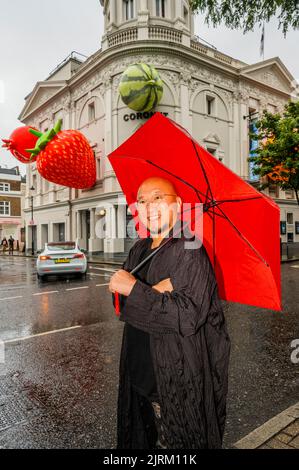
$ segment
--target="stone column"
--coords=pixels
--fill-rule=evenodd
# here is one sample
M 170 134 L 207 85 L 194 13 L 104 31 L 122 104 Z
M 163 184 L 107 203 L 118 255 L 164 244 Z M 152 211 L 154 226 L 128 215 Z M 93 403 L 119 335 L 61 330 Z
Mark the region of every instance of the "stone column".
M 112 167 L 107 157 L 107 156 L 113 149 L 113 133 L 117 131 L 113 129 L 112 110 L 112 81 L 111 77 L 107 77 L 105 83 L 105 108 L 106 112 L 105 117 L 105 152 L 104 177 L 104 192 L 113 192 L 114 188 L 115 175 Z
M 95 237 L 95 208 L 92 208 L 88 211 L 90 211 L 90 239 L 94 239 Z
M 76 235 L 80 242 L 80 239 L 82 238 L 82 234 L 81 217 L 81 213 L 82 212 L 78 211 L 76 213 Z
M 191 134 L 192 132 L 192 121 L 190 116 L 189 97 L 189 86 L 191 78 L 191 74 L 188 72 L 182 72 L 181 75 L 181 85 L 180 89 L 181 107 L 181 125 L 187 129 Z

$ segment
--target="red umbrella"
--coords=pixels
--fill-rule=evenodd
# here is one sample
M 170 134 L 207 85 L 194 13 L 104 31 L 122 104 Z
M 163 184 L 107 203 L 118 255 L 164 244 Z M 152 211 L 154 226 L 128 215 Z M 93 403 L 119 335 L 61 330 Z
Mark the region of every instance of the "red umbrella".
M 269 197 L 256 190 L 198 144 L 187 131 L 176 122 L 157 112 L 129 138 L 108 156 L 129 206 L 136 203 L 137 189 L 146 178 L 157 176 L 169 179 L 174 185 L 183 203 L 203 203 L 203 242 L 215 271 L 220 299 L 280 311 L 282 311 L 280 275 L 280 211 L 278 205 Z M 136 228 L 141 231 L 137 223 Z

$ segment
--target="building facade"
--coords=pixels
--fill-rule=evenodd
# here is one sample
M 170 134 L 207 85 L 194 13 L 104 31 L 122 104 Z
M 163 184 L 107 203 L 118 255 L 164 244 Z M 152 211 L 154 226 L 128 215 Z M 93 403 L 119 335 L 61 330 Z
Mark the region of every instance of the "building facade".
M 21 250 L 23 245 L 21 244 L 25 241 L 24 232 L 24 224 L 25 226 L 24 214 L 22 210 L 24 203 L 26 180 L 25 178 L 21 176 L 18 166 L 11 169 L 0 167 L 0 242 L 5 237 L 7 240 L 11 234 L 15 241 L 15 248 L 19 247 Z
M 63 127 L 78 129 L 88 138 L 94 150 L 97 166 L 97 181 L 94 187 L 88 190 L 78 190 L 62 187 L 46 181 L 38 173 L 34 164 L 27 167 L 27 185 L 25 203 L 26 225 L 31 221 L 31 201 L 33 196 L 34 215 L 33 226 L 26 233 L 26 245 L 31 247 L 31 236 L 36 238 L 36 245 L 39 250 L 47 240 L 78 239 L 80 246 L 91 252 L 118 252 L 127 251 L 132 242 L 127 224 L 131 217 L 120 189 L 107 155 L 124 141 L 156 111 L 163 113 L 178 122 L 188 130 L 196 140 L 225 165 L 250 183 L 257 184 L 247 160 L 250 150 L 248 131 L 255 116 L 264 109 L 274 112 L 281 112 L 285 103 L 289 100 L 294 89 L 294 79 L 280 59 L 276 57 L 249 65 L 202 43 L 194 34 L 194 16 L 190 10 L 188 0 L 101 0 L 105 22 L 101 49 L 82 63 L 75 56 L 71 56 L 44 81 L 38 82 L 26 101 L 19 119 L 25 124 L 34 126 L 43 131 L 51 127 L 58 118 L 63 118 Z M 153 65 L 159 73 L 164 85 L 163 98 L 157 107 L 150 113 L 135 113 L 122 102 L 118 92 L 118 86 L 122 74 L 127 67 L 135 62 L 144 62 Z M 299 241 L 295 222 L 299 220 L 299 211 L 294 195 L 271 188 L 270 193 L 281 207 L 282 221 L 286 221 L 286 233 L 282 235 L 282 241 Z

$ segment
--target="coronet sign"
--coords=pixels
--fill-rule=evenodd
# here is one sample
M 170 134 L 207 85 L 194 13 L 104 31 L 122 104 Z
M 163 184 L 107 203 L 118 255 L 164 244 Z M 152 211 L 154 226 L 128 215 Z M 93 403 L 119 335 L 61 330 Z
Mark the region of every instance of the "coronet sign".
M 148 112 L 133 112 L 129 114 L 125 114 L 123 117 L 123 118 L 125 122 L 139 120 L 145 119 L 149 119 L 151 117 L 156 113 L 152 111 Z M 167 112 L 162 112 L 160 113 L 167 117 L 169 113 Z

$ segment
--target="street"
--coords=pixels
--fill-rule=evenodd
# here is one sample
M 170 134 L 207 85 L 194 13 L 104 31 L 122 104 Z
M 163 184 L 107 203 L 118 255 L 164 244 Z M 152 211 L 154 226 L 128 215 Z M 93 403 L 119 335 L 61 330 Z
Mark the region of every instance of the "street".
M 118 266 L 89 264 L 86 280 L 74 277 L 64 278 L 50 278 L 40 285 L 36 279 L 35 260 L 29 258 L 0 256 L 0 338 L 5 344 L 5 362 L 0 365 L 0 448 L 114 448 L 116 444 L 116 413 L 119 357 L 123 325 L 115 316 L 107 284 L 112 273 Z M 280 313 L 231 303 L 223 303 L 232 345 L 227 410 L 227 421 L 223 447 L 231 447 L 235 441 L 298 400 L 299 390 L 299 365 L 291 362 L 291 341 L 299 337 L 299 288 L 299 262 L 282 264 L 282 292 L 284 311 Z

